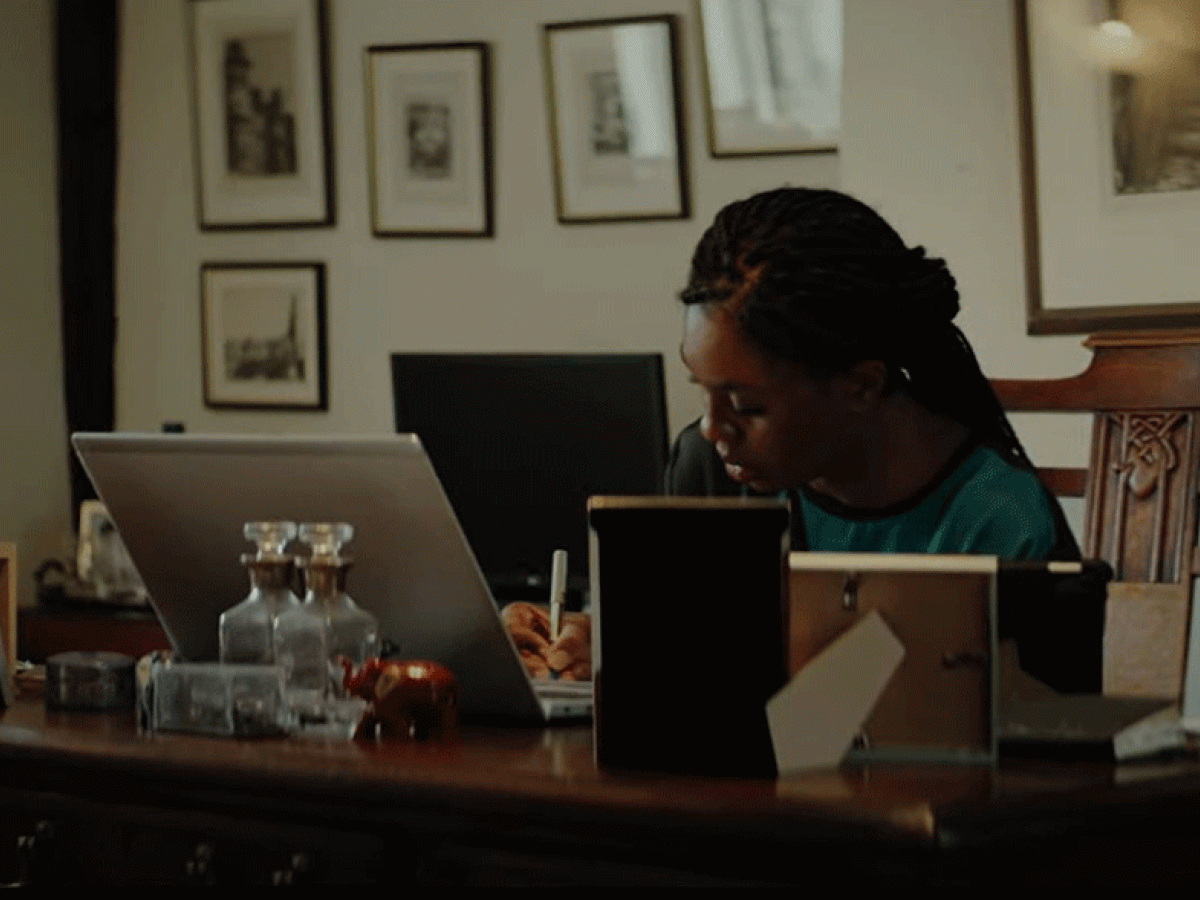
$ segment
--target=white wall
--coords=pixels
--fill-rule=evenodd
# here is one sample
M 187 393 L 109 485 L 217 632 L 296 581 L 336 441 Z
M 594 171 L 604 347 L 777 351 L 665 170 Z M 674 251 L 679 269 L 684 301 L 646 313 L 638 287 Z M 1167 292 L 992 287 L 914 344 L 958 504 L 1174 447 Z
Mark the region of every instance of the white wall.
M 455 0 L 443 1 L 334 0 L 330 6 L 337 225 L 331 229 L 202 234 L 195 224 L 184 2 L 126 0 L 122 92 L 118 291 L 122 327 L 118 352 L 118 427 L 156 430 L 164 420 L 181 420 L 194 431 L 316 431 L 389 432 L 393 427 L 387 361 L 390 351 L 416 349 L 483 350 L 660 350 L 667 354 L 674 425 L 697 408 L 677 360 L 679 313 L 674 294 L 681 287 L 692 248 L 704 224 L 729 199 L 781 183 L 836 185 L 838 160 L 832 155 L 718 162 L 708 158 L 704 142 L 696 25 L 691 0 Z M 680 13 L 683 74 L 694 214 L 691 220 L 657 223 L 561 226 L 555 221 L 541 55 L 541 23 L 662 12 Z M 362 53 L 369 44 L 489 41 L 493 59 L 496 238 L 488 240 L 373 239 L 369 228 Z M 210 411 L 203 406 L 199 338 L 198 271 L 202 261 L 311 260 L 327 262 L 330 408 L 328 414 Z
M 1076 337 L 1026 337 L 1010 0 L 847 0 L 843 147 L 840 155 L 714 161 L 705 148 L 694 7 L 690 0 L 331 0 L 331 61 L 337 226 L 319 230 L 201 233 L 196 225 L 184 0 L 123 0 L 117 291 L 119 320 L 117 427 L 157 430 L 163 421 L 182 420 L 193 431 L 391 431 L 387 353 L 407 349 L 659 349 L 667 355 L 673 425 L 680 425 L 696 407 L 676 356 L 678 310 L 674 299 L 695 241 L 715 210 L 729 200 L 784 183 L 840 186 L 876 205 L 906 237 L 947 258 L 963 292 L 962 324 L 990 375 L 1070 375 L 1087 361 Z M 27 560 L 56 552 L 42 534 L 68 528 L 58 349 L 48 5 L 37 0 L 3 0 L 0 4 L 2 122 L 20 122 L 21 142 L 3 139 L 0 293 L 3 387 L 0 396 L 0 536 L 30 543 Z M 671 223 L 559 226 L 554 218 L 539 40 L 543 22 L 665 12 L 680 14 L 693 219 Z M 492 241 L 373 239 L 368 226 L 362 51 L 369 44 L 488 40 L 493 52 L 497 234 Z M 247 413 L 205 410 L 200 381 L 198 280 L 202 261 L 324 260 L 328 265 L 330 409 L 326 414 Z M 1049 464 L 1081 464 L 1085 458 L 1082 430 L 1017 421 L 1035 457 Z
M 44 0 L 3 0 L 0 4 L 0 196 L 0 541 L 14 541 L 18 549 L 19 598 L 27 604 L 32 596 L 31 570 L 43 559 L 64 554 L 70 532 L 70 503 L 62 376 L 59 301 L 55 113 L 52 65 L 52 5 Z
M 845 4 L 844 139 L 841 155 L 841 187 L 875 206 L 908 239 L 947 259 L 963 297 L 959 323 L 973 345 L 984 371 L 992 377 L 1052 377 L 1080 372 L 1089 360 L 1080 336 L 1028 337 L 1025 333 L 1025 278 L 1018 148 L 1013 3 L 1008 0 L 851 0 Z M 1043 465 L 1086 465 L 1090 423 L 1086 417 L 1014 415 L 1013 422 L 1032 457 Z M 1153 270 L 1144 273 L 1145 280 L 1158 277 Z

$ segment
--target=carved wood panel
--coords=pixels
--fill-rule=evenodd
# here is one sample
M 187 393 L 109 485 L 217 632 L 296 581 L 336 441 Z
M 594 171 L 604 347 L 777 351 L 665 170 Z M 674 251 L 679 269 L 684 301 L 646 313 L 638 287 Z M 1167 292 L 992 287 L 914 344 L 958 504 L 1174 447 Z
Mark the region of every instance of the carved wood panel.
M 1096 416 L 1089 478 L 1095 479 L 1085 514 L 1084 555 L 1104 558 L 1113 565 L 1117 581 L 1175 584 L 1190 574 L 1192 550 L 1190 536 L 1195 534 L 1198 474 L 1200 467 L 1200 438 L 1196 411 L 1153 411 L 1107 412 Z

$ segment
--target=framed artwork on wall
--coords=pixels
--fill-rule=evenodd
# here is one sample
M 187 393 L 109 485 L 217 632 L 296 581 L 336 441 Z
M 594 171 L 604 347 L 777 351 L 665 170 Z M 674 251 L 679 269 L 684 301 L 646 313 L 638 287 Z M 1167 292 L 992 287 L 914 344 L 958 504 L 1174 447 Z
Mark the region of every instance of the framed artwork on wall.
M 1195 251 L 1195 235 L 1200 232 L 1200 131 L 1189 98 L 1200 93 L 1200 0 L 1037 0 L 1014 0 L 1027 295 L 1027 330 L 1031 335 L 1200 325 L 1200 256 Z
M 194 0 L 190 4 L 194 118 L 199 224 L 202 229 L 239 229 L 325 226 L 333 223 L 333 199 L 324 0 Z
M 690 217 L 687 183 L 687 160 L 681 109 L 676 16 L 665 15 L 620 19 L 546 24 L 543 44 L 558 220 L 565 223 L 680 219 Z
M 205 263 L 201 268 L 201 309 L 204 403 L 211 408 L 281 410 L 326 410 L 327 406 L 325 312 L 325 268 L 323 263 Z
M 368 47 L 365 52 L 372 231 L 376 236 L 446 237 L 489 237 L 493 235 L 493 209 L 489 53 L 485 43 L 451 43 Z
M 843 0 L 696 0 L 701 42 L 710 154 L 714 157 L 762 156 L 836 151 L 840 138 Z

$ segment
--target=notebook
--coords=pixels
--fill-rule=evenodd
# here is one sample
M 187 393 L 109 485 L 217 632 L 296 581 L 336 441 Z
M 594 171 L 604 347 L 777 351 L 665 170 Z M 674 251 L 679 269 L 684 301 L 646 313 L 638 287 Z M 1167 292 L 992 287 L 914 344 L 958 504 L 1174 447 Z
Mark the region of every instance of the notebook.
M 136 565 L 173 649 L 188 661 L 217 659 L 219 614 L 245 597 L 250 586 L 239 555 L 254 548 L 242 536 L 243 522 L 268 519 L 349 522 L 356 532 L 346 551 L 355 560 L 346 584 L 349 596 L 379 619 L 381 636 L 398 646 L 395 658 L 430 659 L 449 666 L 460 683 L 460 715 L 464 721 L 499 720 L 538 721 L 591 714 L 591 683 L 536 682 L 528 677 L 465 537 L 417 436 L 409 434 L 368 437 L 83 433 L 72 435 L 73 444 Z

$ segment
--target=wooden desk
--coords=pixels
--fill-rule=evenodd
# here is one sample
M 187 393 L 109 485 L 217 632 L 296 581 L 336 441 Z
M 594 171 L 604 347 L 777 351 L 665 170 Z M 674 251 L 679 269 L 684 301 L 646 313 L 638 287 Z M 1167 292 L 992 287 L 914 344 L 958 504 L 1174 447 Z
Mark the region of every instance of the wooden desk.
M 18 643 L 21 659 L 40 664 L 52 655 L 64 651 L 114 651 L 138 658 L 154 650 L 168 650 L 171 645 L 154 612 L 148 608 L 123 608 L 81 604 L 61 607 L 42 605 L 20 609 L 17 618 Z
M 76 883 L 285 880 L 304 876 L 320 881 L 390 881 L 401 889 L 411 884 L 677 884 L 791 882 L 814 886 L 832 876 L 849 882 L 963 884 L 1016 882 L 1143 883 L 1200 876 L 1195 840 L 1200 815 L 1200 765 L 1191 762 L 1164 769 L 1016 764 L 999 769 L 891 769 L 814 775 L 780 782 L 697 779 L 598 772 L 592 762 L 590 727 L 464 730 L 456 744 L 368 746 L 283 740 L 237 741 L 174 735 L 138 736 L 126 716 L 46 713 L 38 699 L 23 698 L 0 717 L 0 881 L 18 876 L 17 837 L 35 835 L 32 875 Z

